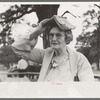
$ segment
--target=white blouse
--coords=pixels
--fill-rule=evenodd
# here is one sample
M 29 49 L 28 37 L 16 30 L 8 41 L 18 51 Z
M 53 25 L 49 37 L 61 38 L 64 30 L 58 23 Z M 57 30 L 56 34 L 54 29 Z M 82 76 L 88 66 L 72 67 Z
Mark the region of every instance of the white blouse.
M 69 60 L 67 60 L 67 61 L 63 63 L 56 67 L 54 67 L 50 69 L 49 70 L 46 76 L 44 81 L 57 82 L 61 81 L 59 82 L 73 81 L 72 74 L 71 76 L 71 71 L 69 63 Z

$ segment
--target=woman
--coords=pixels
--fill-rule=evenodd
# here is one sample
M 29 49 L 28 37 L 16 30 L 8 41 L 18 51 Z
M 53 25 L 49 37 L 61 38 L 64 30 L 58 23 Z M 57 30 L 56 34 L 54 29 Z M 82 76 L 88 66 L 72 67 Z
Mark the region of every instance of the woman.
M 25 40 L 25 42 L 18 44 L 16 44 L 16 41 L 12 46 L 13 50 L 19 55 L 20 55 L 25 59 L 27 59 L 42 64 L 42 66 L 38 80 L 38 81 L 42 81 L 59 82 L 75 81 L 75 77 L 78 77 L 78 80 L 81 81 L 94 81 L 94 78 L 91 66 L 90 64 L 84 55 L 76 51 L 71 50 L 70 48 L 66 46 L 67 43 L 68 45 L 73 38 L 71 29 L 72 30 L 75 27 L 69 23 L 66 18 L 61 17 L 54 15 L 52 18 L 43 20 L 36 29 L 30 36 L 29 40 Z M 37 38 L 40 34 L 45 33 L 48 28 L 49 36 L 50 47 L 49 47 L 46 49 L 38 49 L 33 46 L 35 46 L 37 42 Z

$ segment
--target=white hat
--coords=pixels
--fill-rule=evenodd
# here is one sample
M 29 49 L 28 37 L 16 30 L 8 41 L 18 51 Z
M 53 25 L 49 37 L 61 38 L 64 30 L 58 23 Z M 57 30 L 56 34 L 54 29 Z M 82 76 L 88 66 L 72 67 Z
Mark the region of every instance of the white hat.
M 62 29 L 63 30 L 67 31 L 68 30 L 74 29 L 76 27 L 70 23 L 67 19 L 66 17 L 63 17 L 55 15 L 49 19 L 46 21 L 44 21 L 46 22 L 42 24 L 46 26 L 47 25 L 54 24 L 54 21 L 58 26 L 58 27 Z
M 66 17 L 62 17 L 54 15 L 54 19 L 57 25 L 63 30 L 70 30 L 75 28 L 75 26 L 70 23 L 67 19 Z

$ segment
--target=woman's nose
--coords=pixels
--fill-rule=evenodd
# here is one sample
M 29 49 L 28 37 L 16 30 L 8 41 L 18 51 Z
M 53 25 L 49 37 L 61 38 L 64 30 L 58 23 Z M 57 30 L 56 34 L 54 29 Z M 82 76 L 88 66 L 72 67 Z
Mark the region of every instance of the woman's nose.
M 53 37 L 53 40 L 56 40 L 57 38 L 55 34 Z

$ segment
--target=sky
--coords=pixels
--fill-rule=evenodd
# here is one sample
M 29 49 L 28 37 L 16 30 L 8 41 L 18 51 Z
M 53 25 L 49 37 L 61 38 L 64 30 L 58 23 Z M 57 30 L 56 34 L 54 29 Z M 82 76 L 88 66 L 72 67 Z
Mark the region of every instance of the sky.
M 83 22 L 82 14 L 88 10 L 89 9 L 91 9 L 95 6 L 93 5 L 94 3 L 99 5 L 100 3 L 96 2 L 62 2 L 64 3 L 60 3 L 59 2 L 60 6 L 58 10 L 58 15 L 60 16 L 67 10 L 69 11 L 76 16 L 76 18 L 74 17 L 70 14 L 65 13 L 67 14 L 63 15 L 68 18 L 67 19 L 76 27 L 72 32 L 73 32 L 73 37 L 74 37 L 72 42 L 67 46 L 69 46 L 73 49 L 76 49 L 74 48 L 76 43 L 76 38 L 82 31 L 82 20 Z M 14 34 L 11 36 L 15 38 L 13 39 L 18 39 L 19 37 L 21 38 L 25 37 L 23 38 L 27 38 L 29 35 L 34 29 L 29 27 L 27 24 L 26 26 L 24 22 L 22 25 L 18 25 L 20 24 L 14 26 L 13 29 L 12 33 Z M 30 14 L 29 14 L 25 16 L 24 15 L 25 21 L 26 22 L 28 22 L 29 21 L 33 23 L 34 21 L 34 24 L 37 24 L 38 20 L 36 14 L 37 13 L 32 13 Z M 10 5 L 12 4 L 10 3 L 11 4 L 7 3 L 9 4 L 5 3 L 7 4 L 3 3 L 5 4 L 0 4 L 0 9 L 1 7 L 0 12 L 1 12 L 5 11 L 9 6 Z M 43 48 L 42 42 L 42 38 L 39 38 L 38 42 L 36 46 L 36 47 L 41 48 Z M 96 10 L 99 10 L 97 9 L 99 8 L 95 7 Z M 54 3 L 52 4 L 56 4 L 58 3 Z

